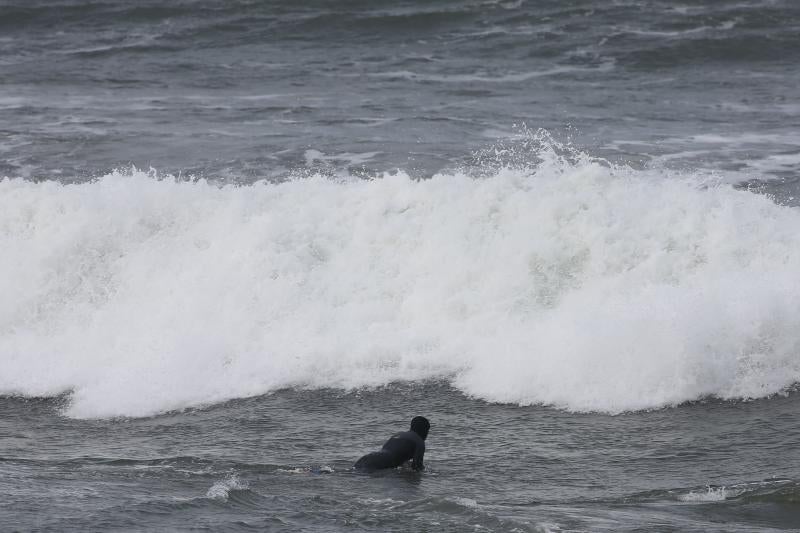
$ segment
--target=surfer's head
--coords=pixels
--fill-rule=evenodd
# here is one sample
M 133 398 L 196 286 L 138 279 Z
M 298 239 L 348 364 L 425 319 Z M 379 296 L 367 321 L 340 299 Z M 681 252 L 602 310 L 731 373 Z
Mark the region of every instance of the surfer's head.
M 427 437 L 430 428 L 430 424 L 428 420 L 424 417 L 420 416 L 416 416 L 411 421 L 410 430 L 418 434 L 423 440 Z

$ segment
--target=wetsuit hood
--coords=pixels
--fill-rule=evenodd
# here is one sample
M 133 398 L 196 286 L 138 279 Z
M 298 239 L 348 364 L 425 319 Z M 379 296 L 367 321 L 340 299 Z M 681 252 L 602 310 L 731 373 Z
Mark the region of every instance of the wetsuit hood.
M 424 417 L 420 416 L 415 416 L 411 421 L 410 430 L 418 434 L 424 441 L 428 434 L 430 428 L 430 424 L 428 420 Z

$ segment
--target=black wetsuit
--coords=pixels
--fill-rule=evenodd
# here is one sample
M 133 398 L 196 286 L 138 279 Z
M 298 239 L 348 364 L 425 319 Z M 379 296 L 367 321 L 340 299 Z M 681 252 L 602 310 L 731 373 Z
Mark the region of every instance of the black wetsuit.
M 407 431 L 393 435 L 385 444 L 380 451 L 368 454 L 360 458 L 354 465 L 354 469 L 369 471 L 382 469 L 395 468 L 411 460 L 413 470 L 423 470 L 423 457 L 425 450 L 425 442 L 415 431 Z

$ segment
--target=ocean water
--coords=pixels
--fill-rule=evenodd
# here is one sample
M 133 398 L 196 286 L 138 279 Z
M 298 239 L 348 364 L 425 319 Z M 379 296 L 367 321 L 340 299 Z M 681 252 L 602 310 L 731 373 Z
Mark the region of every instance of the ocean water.
M 800 5 L 791 0 L 729 2 L 577 1 L 230 2 L 219 0 L 163 2 L 2 1 L 0 10 L 0 529 L 15 531 L 185 530 L 366 531 L 800 531 L 800 392 Z M 419 414 L 432 420 L 424 472 L 355 473 L 350 466 Z

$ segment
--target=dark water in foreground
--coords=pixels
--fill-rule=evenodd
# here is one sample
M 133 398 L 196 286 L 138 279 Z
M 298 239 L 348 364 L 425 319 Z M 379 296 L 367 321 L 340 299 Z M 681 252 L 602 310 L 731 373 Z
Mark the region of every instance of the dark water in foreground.
M 55 400 L 2 399 L 0 478 L 0 520 L 6 530 L 190 529 L 194 530 L 395 531 L 760 531 L 797 530 L 800 519 L 800 455 L 798 451 L 797 394 L 744 403 L 703 402 L 660 411 L 613 416 L 568 414 L 550 409 L 486 404 L 439 385 L 414 385 L 350 394 L 328 391 L 286 391 L 209 408 L 142 419 L 82 421 L 59 417 Z M 351 472 L 352 460 L 373 448 L 414 413 L 426 413 L 433 420 L 425 473 L 399 471 L 370 475 Z

